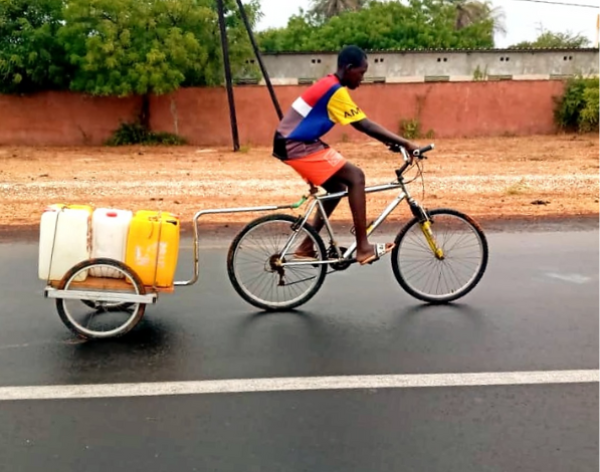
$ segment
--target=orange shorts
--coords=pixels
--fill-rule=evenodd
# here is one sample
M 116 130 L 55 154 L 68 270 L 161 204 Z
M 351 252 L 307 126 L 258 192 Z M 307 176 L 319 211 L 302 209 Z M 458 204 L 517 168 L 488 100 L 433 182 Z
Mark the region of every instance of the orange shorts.
M 347 161 L 339 152 L 329 148 L 301 158 L 283 161 L 295 170 L 304 180 L 316 186 L 322 185 L 343 167 Z

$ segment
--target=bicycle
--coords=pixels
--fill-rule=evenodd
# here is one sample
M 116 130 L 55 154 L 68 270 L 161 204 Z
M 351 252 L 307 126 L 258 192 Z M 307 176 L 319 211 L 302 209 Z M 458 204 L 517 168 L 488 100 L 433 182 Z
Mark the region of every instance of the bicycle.
M 332 226 L 325 213 L 322 203 L 327 200 L 347 197 L 348 192 L 318 194 L 312 191 L 295 204 L 276 208 L 298 208 L 311 200 L 305 214 L 297 217 L 285 214 L 272 214 L 253 220 L 238 233 L 230 246 L 227 258 L 228 276 L 236 292 L 251 305 L 269 311 L 293 309 L 309 301 L 319 291 L 330 268 L 335 272 L 345 270 L 358 261 L 352 256 L 356 250 L 356 241 L 348 248 L 338 246 Z M 480 225 L 471 217 L 454 209 L 442 208 L 426 210 L 410 194 L 406 185 L 424 174 L 420 163 L 435 146 L 431 144 L 414 152 L 412 157 L 401 146 L 390 146 L 390 151 L 402 154 L 404 163 L 396 172 L 396 182 L 366 188 L 366 194 L 397 189 L 401 192 L 366 229 L 370 236 L 403 200 L 407 202 L 413 217 L 397 234 L 391 255 L 393 272 L 400 286 L 410 295 L 422 301 L 434 304 L 448 303 L 457 300 L 473 290 L 482 278 L 487 266 L 489 251 L 486 237 Z M 294 249 L 306 236 L 312 240 L 315 252 L 314 260 L 295 260 Z M 307 221 L 316 208 L 324 220 L 330 243 L 327 249 L 322 238 Z M 406 182 L 403 174 L 416 164 L 419 172 L 410 182 Z

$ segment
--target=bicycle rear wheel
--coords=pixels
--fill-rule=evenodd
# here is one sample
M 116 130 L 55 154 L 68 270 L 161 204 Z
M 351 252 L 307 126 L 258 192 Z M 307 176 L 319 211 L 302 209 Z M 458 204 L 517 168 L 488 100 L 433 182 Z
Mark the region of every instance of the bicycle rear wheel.
M 487 241 L 482 229 L 471 217 L 452 209 L 435 209 L 428 212 L 431 222 L 431 230 L 438 247 L 442 250 L 441 254 L 436 255 L 430 246 L 422 230 L 418 219 L 413 219 L 400 231 L 395 240 L 396 246 L 392 253 L 392 268 L 397 281 L 409 294 L 420 300 L 432 303 L 445 303 L 453 301 L 469 293 L 480 281 L 487 267 L 489 251 Z
M 227 261 L 228 274 L 233 287 L 242 298 L 256 307 L 267 310 L 288 310 L 304 304 L 318 292 L 325 278 L 327 266 L 312 264 L 310 262 L 294 260 L 294 253 L 303 240 L 307 237 L 312 240 L 315 252 L 315 260 L 327 260 L 326 251 L 323 241 L 315 230 L 307 224 L 298 229 L 293 243 L 282 258 L 280 256 L 286 245 L 295 232 L 293 228 L 298 219 L 288 215 L 268 215 L 252 222 L 239 233 L 230 246 Z M 302 265 L 283 267 L 279 264 L 288 262 L 302 262 Z

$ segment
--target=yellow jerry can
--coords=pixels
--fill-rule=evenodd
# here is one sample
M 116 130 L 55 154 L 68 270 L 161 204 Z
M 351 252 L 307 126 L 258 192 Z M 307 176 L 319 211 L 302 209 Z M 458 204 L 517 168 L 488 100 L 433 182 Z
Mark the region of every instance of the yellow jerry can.
M 138 274 L 144 285 L 164 288 L 173 286 L 178 257 L 180 233 L 180 222 L 177 216 L 167 212 L 141 210 L 136 212 L 130 222 L 127 240 L 125 263 Z

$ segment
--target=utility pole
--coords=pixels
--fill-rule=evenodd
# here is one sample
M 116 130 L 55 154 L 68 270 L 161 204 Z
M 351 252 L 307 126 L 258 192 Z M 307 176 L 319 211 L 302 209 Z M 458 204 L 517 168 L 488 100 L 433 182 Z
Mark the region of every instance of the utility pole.
M 217 0 L 217 5 L 224 65 L 226 85 L 229 105 L 231 127 L 233 143 L 233 149 L 236 153 L 240 149 L 238 126 L 233 87 L 227 32 L 224 11 L 224 5 L 223 0 Z M 241 0 L 237 0 L 237 4 L 251 43 L 269 92 L 276 112 L 279 119 L 283 117 L 282 112 L 269 76 L 263 61 L 244 7 Z
M 238 151 L 240 147 L 236 113 L 234 96 L 230 61 L 229 54 L 228 39 L 224 14 L 224 7 L 223 0 L 217 0 L 217 4 L 220 30 L 224 66 L 225 72 L 226 88 L 228 97 L 233 144 L 234 153 Z
M 238 7 L 247 31 L 256 57 L 271 97 L 274 107 L 279 119 L 283 118 L 282 112 L 267 71 L 265 67 L 256 42 L 243 5 L 241 0 L 237 0 Z

